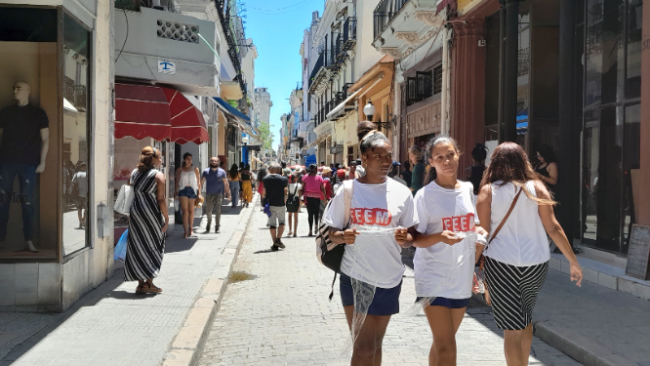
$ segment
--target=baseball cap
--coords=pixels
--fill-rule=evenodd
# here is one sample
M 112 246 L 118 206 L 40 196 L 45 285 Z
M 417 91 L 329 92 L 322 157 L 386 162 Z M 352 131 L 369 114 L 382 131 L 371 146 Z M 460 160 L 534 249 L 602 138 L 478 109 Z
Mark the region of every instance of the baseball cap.
M 347 172 L 343 169 L 339 169 L 338 171 L 337 169 L 337 176 L 340 178 L 344 178 L 346 173 Z
M 400 166 L 402 165 L 398 162 L 394 160 L 393 159 L 392 165 L 395 166 Z
M 356 166 L 357 164 L 356 160 L 351 160 L 348 165 L 351 166 Z

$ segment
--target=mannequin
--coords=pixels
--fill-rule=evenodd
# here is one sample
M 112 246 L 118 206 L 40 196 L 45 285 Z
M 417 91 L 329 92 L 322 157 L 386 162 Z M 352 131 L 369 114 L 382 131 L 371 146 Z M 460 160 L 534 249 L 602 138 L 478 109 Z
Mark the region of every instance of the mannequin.
M 38 252 L 33 243 L 34 221 L 34 212 L 33 199 L 35 175 L 44 171 L 46 159 L 49 148 L 49 123 L 46 113 L 41 109 L 29 104 L 30 85 L 25 82 L 18 82 L 12 87 L 17 104 L 0 109 L 0 249 L 6 239 L 11 200 L 15 200 L 16 195 L 13 191 L 14 179 L 18 178 L 20 185 L 20 194 L 19 198 L 22 208 L 23 232 L 26 250 L 34 253 Z

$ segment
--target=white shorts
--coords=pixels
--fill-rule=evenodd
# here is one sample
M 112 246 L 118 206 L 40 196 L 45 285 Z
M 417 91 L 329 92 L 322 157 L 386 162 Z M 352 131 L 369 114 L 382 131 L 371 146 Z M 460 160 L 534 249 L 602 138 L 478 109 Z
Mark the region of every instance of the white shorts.
M 276 228 L 279 226 L 285 226 L 285 220 L 286 206 L 269 206 L 271 214 L 268 220 L 268 225 L 271 228 Z

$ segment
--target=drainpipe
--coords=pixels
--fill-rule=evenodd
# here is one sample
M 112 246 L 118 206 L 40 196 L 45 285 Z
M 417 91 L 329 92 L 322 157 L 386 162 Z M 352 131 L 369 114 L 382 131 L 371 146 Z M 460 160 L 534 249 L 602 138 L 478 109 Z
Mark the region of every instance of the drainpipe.
M 441 134 L 450 134 L 450 123 L 449 119 L 450 101 L 450 90 L 449 86 L 450 82 L 449 53 L 449 48 L 448 44 L 449 38 L 449 32 L 451 32 L 451 26 L 446 24 L 442 26 L 445 27 L 442 31 L 442 83 L 441 110 Z

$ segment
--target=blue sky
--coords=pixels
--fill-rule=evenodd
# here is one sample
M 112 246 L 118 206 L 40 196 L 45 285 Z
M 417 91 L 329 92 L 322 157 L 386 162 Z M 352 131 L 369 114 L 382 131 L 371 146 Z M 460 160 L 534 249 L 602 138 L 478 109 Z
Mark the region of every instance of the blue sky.
M 268 87 L 273 104 L 270 117 L 271 128 L 274 137 L 273 148 L 276 149 L 279 142 L 280 116 L 291 111 L 288 99 L 291 92 L 301 80 L 301 61 L 299 53 L 304 31 L 311 25 L 311 15 L 313 11 L 318 11 L 322 15 L 325 0 L 239 0 L 245 4 L 246 12 L 246 37 L 252 38 L 258 50 L 258 56 L 255 66 L 255 87 Z

